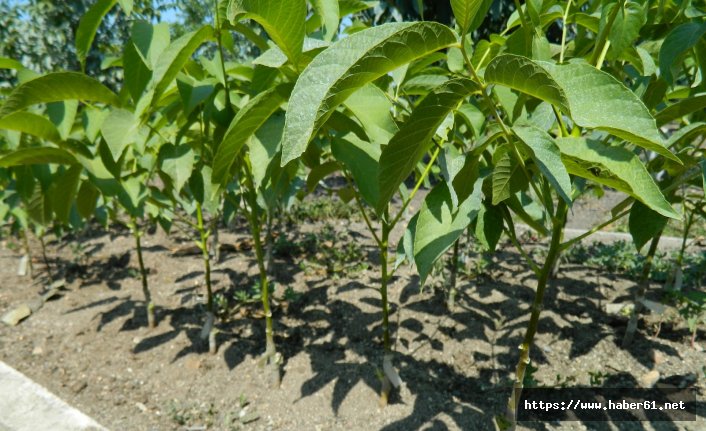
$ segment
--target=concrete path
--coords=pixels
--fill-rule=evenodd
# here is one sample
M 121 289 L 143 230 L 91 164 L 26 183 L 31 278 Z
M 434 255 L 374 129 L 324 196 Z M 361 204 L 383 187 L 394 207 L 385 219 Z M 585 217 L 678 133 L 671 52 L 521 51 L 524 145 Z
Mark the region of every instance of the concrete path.
M 108 431 L 92 419 L 63 401 L 41 386 L 6 364 L 0 360 L 0 431 Z

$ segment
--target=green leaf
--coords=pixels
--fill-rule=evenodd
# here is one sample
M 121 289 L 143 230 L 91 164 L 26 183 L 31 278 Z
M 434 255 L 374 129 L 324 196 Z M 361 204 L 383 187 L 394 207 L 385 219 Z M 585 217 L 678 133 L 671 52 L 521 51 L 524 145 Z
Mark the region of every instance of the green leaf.
M 706 194 L 706 160 L 702 160 L 700 163 L 700 164 L 702 171 L 703 189 Z
M 503 54 L 495 58 L 486 68 L 484 77 L 487 82 L 506 86 L 552 104 L 567 112 L 569 104 L 564 91 L 547 70 L 529 58 L 510 54 Z
M 649 208 L 639 201 L 635 201 L 630 211 L 629 218 L 629 230 L 638 253 L 644 246 L 644 245 L 655 237 L 664 229 L 668 221 L 667 218 Z
M 608 53 L 608 58 L 613 59 L 619 58 L 627 48 L 631 47 L 639 35 L 640 30 L 645 23 L 647 18 L 644 7 L 639 3 L 634 1 L 609 2 L 602 10 L 600 26 L 606 26 L 605 19 L 612 14 L 614 8 L 619 8 L 608 34 L 608 39 L 611 43 Z
M 21 62 L 18 61 L 10 58 L 4 57 L 0 57 L 0 69 L 5 69 L 20 70 L 25 69 Z
M 8 97 L 0 109 L 0 118 L 1 118 L 35 104 L 55 102 L 70 100 L 80 100 L 103 103 L 110 105 L 120 105 L 119 99 L 113 92 L 96 80 L 81 73 L 73 72 L 57 72 L 48 74 L 26 82 L 17 87 Z
M 466 228 L 477 217 L 482 205 L 482 178 L 475 182 L 472 194 L 458 206 L 458 210 L 454 212 L 451 194 L 445 182 L 439 183 L 426 197 L 419 212 L 414 239 L 414 259 L 423 285 L 434 264 L 454 243 L 459 238 Z
M 213 38 L 213 28 L 210 26 L 203 26 L 199 30 L 185 34 L 174 41 L 161 53 L 154 68 L 153 78 L 154 90 L 153 101 L 157 101 L 163 93 L 172 83 L 175 79 L 177 75 L 187 63 L 195 51 L 205 42 Z
M 706 107 L 706 94 L 686 98 L 669 106 L 657 113 L 655 117 L 658 125 L 662 125 L 678 119 L 694 112 L 703 111 Z
M 0 129 L 13 130 L 32 135 L 42 139 L 54 142 L 60 142 L 61 138 L 57 129 L 51 121 L 44 117 L 39 115 L 27 112 L 15 112 L 0 119 Z
M 153 24 L 140 20 L 136 20 L 132 26 L 131 31 L 131 40 L 146 65 L 151 69 L 155 67 L 161 55 L 169 45 L 170 41 L 169 25 L 166 23 Z M 123 65 L 127 68 L 127 63 Z
M 480 90 L 477 84 L 467 79 L 454 79 L 437 88 L 420 102 L 399 131 L 384 148 L 380 160 L 380 174 L 379 178 L 380 200 L 374 205 L 379 212 L 389 202 L 400 185 L 410 174 L 416 165 L 428 151 L 436 131 L 449 114 L 454 111 L 467 96 Z
M 334 38 L 338 31 L 339 25 L 339 5 L 338 0 L 313 0 L 312 4 L 316 12 L 321 18 L 324 29 L 324 40 L 330 41 Z
M 604 130 L 614 135 L 680 163 L 680 159 L 666 148 L 656 123 L 643 103 L 636 95 L 610 74 L 603 72 L 588 64 L 574 63 L 559 65 L 541 62 L 542 66 L 549 72 L 564 91 L 568 101 L 570 114 L 575 123 L 582 127 Z
M 104 17 L 113 7 L 117 2 L 117 0 L 97 0 L 80 19 L 78 27 L 76 31 L 75 40 L 77 55 L 82 66 L 82 69 L 85 69 L 85 61 L 98 29 Z
M 567 171 L 561 160 L 561 154 L 559 148 L 549 134 L 533 125 L 529 124 L 524 124 L 517 122 L 512 129 L 515 134 L 529 149 L 533 160 L 540 170 L 560 196 L 568 205 L 571 205 L 571 181 Z
M 338 0 L 338 6 L 341 12 L 341 17 L 360 12 L 365 10 L 374 8 L 378 3 L 377 1 L 351 0 Z
M 632 152 L 620 147 L 608 146 L 596 141 L 571 137 L 569 138 L 557 138 L 556 141 L 562 153 L 562 159 L 569 173 L 624 192 L 640 201 L 653 210 L 667 217 L 679 219 L 679 215 L 666 200 L 658 187 L 639 158 Z
M 41 226 L 47 226 L 51 220 L 51 205 L 49 201 L 49 194 L 44 192 L 39 182 L 36 182 L 33 191 L 27 202 L 27 212 L 30 218 L 36 223 Z
M 398 130 L 398 128 L 393 119 L 391 114 L 392 104 L 390 100 L 382 90 L 373 84 L 367 84 L 351 95 L 344 103 L 344 104 L 356 117 L 360 122 L 367 135 L 371 140 L 379 145 L 386 145 Z
M 170 177 L 174 185 L 174 188 L 177 194 L 181 191 L 183 187 L 192 175 L 192 171 L 195 163 L 195 154 L 191 147 L 187 144 L 175 145 L 170 143 L 162 146 L 160 150 L 161 170 Z
M 98 198 L 100 193 L 96 187 L 88 181 L 84 181 L 81 185 L 79 189 L 76 202 L 79 215 L 86 219 L 90 218 L 93 214 L 95 210 Z
M 305 33 L 305 25 L 307 8 L 305 0 L 281 0 L 277 1 L 265 0 L 231 0 L 228 6 L 227 16 L 229 20 L 234 21 L 238 19 L 252 19 L 257 22 L 263 27 L 270 37 L 282 50 L 295 66 L 301 54 Z
M 482 22 L 493 0 L 451 0 L 451 6 L 457 22 L 461 30 L 461 37 L 464 37 L 468 33 L 474 31 Z
M 78 188 L 80 176 L 83 169 L 81 165 L 74 165 L 53 180 L 48 193 L 50 204 L 58 220 L 63 223 L 68 223 L 71 210 Z
M 695 122 L 681 128 L 673 133 L 669 138 L 666 144 L 668 148 L 671 148 L 685 140 L 692 138 L 693 136 L 697 136 L 706 132 L 706 123 L 702 122 Z
M 58 102 L 53 102 L 46 105 L 46 113 L 50 120 L 56 127 L 62 140 L 66 140 L 71 133 L 74 125 L 78 108 L 78 101 L 74 100 L 68 100 L 70 101 Z
M 503 230 L 504 222 L 500 208 L 496 206 L 488 206 L 487 203 L 482 205 L 478 214 L 477 217 L 475 232 L 475 237 L 484 249 L 488 251 L 495 251 Z
M 274 162 L 279 151 L 284 125 L 284 116 L 281 112 L 270 117 L 256 133 L 250 137 L 247 143 L 252 168 L 253 178 L 253 182 L 256 188 L 260 188 L 265 183 L 268 171 L 274 167 Z
M 118 161 L 126 147 L 136 141 L 140 123 L 133 113 L 123 109 L 113 109 L 104 121 L 101 127 L 101 133 L 107 144 L 111 155 L 114 161 Z
M 334 109 L 347 99 L 354 91 L 368 83 L 414 60 L 456 43 L 456 36 L 449 28 L 441 24 L 426 22 L 415 23 L 389 23 L 355 33 L 335 43 L 321 53 L 310 63 L 297 80 L 288 105 L 297 107 L 287 111 L 287 115 L 283 140 L 283 165 L 299 157 L 306 149 L 308 143 L 314 134 L 328 118 Z
M 22 165 L 43 164 L 76 164 L 77 160 L 73 155 L 62 149 L 50 147 L 36 147 L 34 148 L 25 148 L 14 151 L 4 156 L 0 157 L 0 168 Z
M 512 196 L 511 181 L 513 177 L 519 170 L 520 164 L 514 161 L 509 152 L 509 148 L 507 145 L 499 146 L 493 156 L 492 191 L 492 204 L 496 205 Z
M 153 74 L 138 51 L 133 42 L 127 42 L 123 54 L 123 64 L 124 84 L 127 88 L 134 101 L 138 101 L 141 98 L 142 94 L 152 78 Z
M 688 51 L 701 40 L 706 32 L 706 22 L 689 22 L 681 25 L 673 29 L 664 40 L 661 46 L 659 54 L 659 67 L 662 78 L 670 84 L 673 84 L 675 77 L 672 69 L 675 63 Z
M 372 206 L 378 201 L 380 192 L 378 187 L 377 180 L 381 150 L 379 145 L 363 141 L 353 134 L 349 134 L 344 137 L 332 140 L 331 148 L 333 155 L 336 159 L 344 164 L 348 171 L 350 171 L 355 181 L 360 194 L 367 203 Z
M 229 175 L 231 167 L 242 147 L 248 140 L 287 99 L 292 87 L 290 84 L 282 84 L 260 94 L 248 102 L 236 115 L 218 147 L 214 158 L 213 175 L 214 183 L 223 185 L 230 180 Z

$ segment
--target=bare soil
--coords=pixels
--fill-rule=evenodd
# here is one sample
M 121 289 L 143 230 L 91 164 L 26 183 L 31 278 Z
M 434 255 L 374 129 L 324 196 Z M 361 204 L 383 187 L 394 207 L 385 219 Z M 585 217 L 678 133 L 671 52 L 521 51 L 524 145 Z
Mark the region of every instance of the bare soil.
M 54 277 L 67 280 L 61 293 L 16 327 L 0 325 L 0 358 L 113 430 L 493 430 L 492 416 L 503 410 L 534 292 L 535 279 L 507 243 L 480 276 L 460 277 L 458 303 L 453 313 L 447 312 L 440 274 L 423 290 L 412 268 L 401 267 L 391 288 L 393 338 L 397 354 L 394 362 L 404 383 L 387 408 L 379 409 L 377 369 L 381 363 L 380 301 L 375 266 L 332 276 L 298 256 L 279 255 L 274 259 L 276 341 L 284 359 L 281 389 L 269 389 L 256 363 L 264 348 L 264 323 L 257 303 L 234 306 L 229 318 L 218 320 L 218 353 L 211 356 L 199 337 L 205 312 L 202 262 L 199 255 L 176 256 L 174 251 L 190 245 L 186 238 L 159 230 L 144 236 L 145 258 L 159 318 L 158 327 L 149 331 L 141 305 L 142 294 L 132 238 L 127 231 L 90 229 L 79 237 L 48 240 L 48 255 Z M 696 388 L 702 401 L 706 384 L 705 333 L 699 331 L 696 350 L 689 345 L 687 330 L 680 324 L 663 323 L 657 336 L 649 315 L 641 321 L 639 333 L 629 351 L 619 348 L 627 319 L 604 312 L 606 304 L 629 301 L 636 283 L 595 268 L 565 264 L 549 290 L 532 354 L 537 385 L 637 387 L 648 372 L 658 370 L 661 381 Z M 256 281 L 256 264 L 243 226 L 221 233 L 221 243 L 231 246 L 214 268 L 215 290 L 232 300 L 236 292 L 250 289 Z M 38 297 L 48 284 L 44 263 L 35 256 L 35 279 L 16 276 L 20 254 L 7 240 L 0 249 L 0 313 Z M 565 429 L 706 430 L 703 413 L 696 422 L 626 423 L 523 423 L 520 429 L 545 430 Z M 376 261 L 373 242 L 360 222 L 331 221 L 365 252 L 360 263 Z M 288 228 L 283 234 L 295 240 L 322 227 L 311 223 L 304 232 Z M 654 285 L 652 298 L 659 301 L 659 286 Z M 38 242 L 32 241 L 33 253 L 40 257 Z M 285 298 L 284 289 L 291 288 L 297 295 Z M 529 242 L 528 249 L 544 247 Z

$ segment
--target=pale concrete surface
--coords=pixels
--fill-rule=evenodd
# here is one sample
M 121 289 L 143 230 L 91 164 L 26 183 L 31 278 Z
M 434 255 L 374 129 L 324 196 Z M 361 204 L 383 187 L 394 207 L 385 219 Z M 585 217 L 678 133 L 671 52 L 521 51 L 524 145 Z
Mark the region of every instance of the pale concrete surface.
M 46 389 L 4 363 L 0 360 L 0 431 L 106 431 L 108 430 L 92 419 L 55 396 Z

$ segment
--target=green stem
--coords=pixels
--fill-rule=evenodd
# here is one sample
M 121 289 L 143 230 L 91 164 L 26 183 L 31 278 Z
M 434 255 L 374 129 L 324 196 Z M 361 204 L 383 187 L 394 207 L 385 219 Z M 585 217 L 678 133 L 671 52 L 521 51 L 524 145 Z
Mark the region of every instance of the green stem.
M 634 298 L 634 304 L 622 343 L 622 348 L 628 348 L 632 343 L 637 327 L 638 316 L 643 308 L 642 300 L 644 299 L 645 293 L 649 284 L 650 274 L 654 257 L 656 253 L 657 249 L 662 233 L 660 231 L 652 240 L 643 266 L 638 285 Z
M 454 243 L 453 250 L 452 259 L 450 271 L 449 284 L 449 290 L 447 302 L 447 306 L 448 310 L 452 311 L 455 307 L 455 299 L 457 292 L 456 285 L 457 283 L 458 265 L 460 242 L 460 238 Z
M 41 245 L 41 249 L 44 263 L 46 268 L 47 274 L 51 284 L 52 282 L 53 284 L 54 279 L 49 261 L 47 256 L 46 249 L 46 245 L 44 239 L 44 234 L 42 231 L 42 234 L 38 235 L 39 240 Z
M 34 270 L 32 260 L 32 255 L 29 243 L 29 228 L 24 228 L 22 232 L 23 241 L 25 250 L 25 253 L 27 257 L 27 267 L 30 278 L 34 278 Z
M 197 201 L 196 205 L 197 215 L 197 225 L 200 238 L 200 247 L 201 249 L 205 272 L 205 279 L 207 291 L 207 312 L 213 312 L 213 297 L 211 277 L 211 270 L 210 257 L 208 245 L 209 232 L 205 228 L 203 217 L 203 212 L 201 204 Z
M 537 284 L 537 288 L 531 310 L 530 318 L 520 350 L 520 355 L 516 369 L 515 380 L 512 393 L 509 399 L 506 416 L 502 422 L 514 428 L 518 405 L 523 387 L 523 383 L 527 366 L 530 362 L 530 351 L 538 326 L 540 314 L 543 306 L 543 297 L 551 274 L 560 254 L 560 246 L 567 213 L 567 206 L 563 199 L 558 199 L 556 215 L 552 221 L 553 227 L 551 241 L 547 257 L 545 262 L 541 269 Z
M 155 309 L 148 283 L 147 274 L 144 263 L 141 242 L 142 233 L 135 218 L 132 218 L 131 228 L 135 241 L 140 273 L 141 275 L 142 287 L 148 323 L 148 327 L 152 328 L 156 327 Z
M 619 1 L 615 6 L 608 18 L 606 25 L 599 32 L 594 48 L 590 62 L 596 65 L 597 68 L 600 68 L 599 59 L 602 64 L 602 58 L 605 58 L 606 44 L 606 40 L 619 11 L 624 6 L 624 1 Z
M 380 290 L 382 306 L 382 321 L 383 339 L 384 357 L 392 354 L 390 338 L 389 323 L 388 286 L 389 279 L 388 268 L 388 246 L 390 227 L 388 223 L 383 221 L 382 226 L 381 243 L 379 247 L 381 264 L 381 285 Z M 392 383 L 385 371 L 385 359 L 383 359 L 383 367 L 382 386 L 380 396 L 380 405 L 384 407 L 388 404 L 389 398 L 389 394 L 392 388 Z
M 390 224 L 390 229 L 394 229 L 394 228 L 401 218 L 409 204 L 415 196 L 418 191 L 426 178 L 430 172 L 435 161 L 440 153 L 441 146 L 437 146 L 431 158 L 422 174 L 416 184 L 414 188 L 403 204 L 402 207 L 393 220 Z
M 279 387 L 280 383 L 279 357 L 277 353 L 274 338 L 272 312 L 270 307 L 269 294 L 269 282 L 266 265 L 266 259 L 265 252 L 261 238 L 261 217 L 257 200 L 257 192 L 254 186 L 251 170 L 247 160 L 244 160 L 243 166 L 245 172 L 244 181 L 248 202 L 249 209 L 246 212 L 249 219 L 249 223 L 255 251 L 260 280 L 261 297 L 266 324 L 266 350 L 260 360 L 263 365 L 267 364 L 271 379 L 270 383 L 272 387 Z
M 559 64 L 562 64 L 564 60 L 564 56 L 566 44 L 567 22 L 569 12 L 571 4 L 571 0 L 568 0 L 564 13 L 562 23 L 563 23 L 562 28 L 561 46 Z

